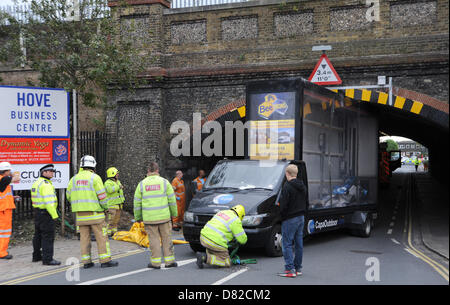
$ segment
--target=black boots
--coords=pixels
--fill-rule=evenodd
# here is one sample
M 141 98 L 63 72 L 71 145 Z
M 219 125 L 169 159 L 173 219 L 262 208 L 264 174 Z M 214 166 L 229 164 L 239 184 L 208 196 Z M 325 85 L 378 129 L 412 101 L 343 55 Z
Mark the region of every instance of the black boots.
M 62 262 L 53 259 L 53 260 L 47 262 L 43 262 L 43 265 L 47 265 L 54 266 L 62 264 L 60 263 Z
M 110 262 L 102 263 L 101 264 L 101 268 L 112 267 L 118 266 L 119 263 L 115 261 L 108 261 Z

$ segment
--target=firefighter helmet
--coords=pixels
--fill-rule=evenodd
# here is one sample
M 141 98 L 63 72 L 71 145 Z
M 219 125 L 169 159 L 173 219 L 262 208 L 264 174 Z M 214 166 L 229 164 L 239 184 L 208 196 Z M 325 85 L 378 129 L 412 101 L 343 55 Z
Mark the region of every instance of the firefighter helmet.
M 107 169 L 106 174 L 107 174 L 107 178 L 113 178 L 119 173 L 118 169 L 114 167 L 111 167 Z
M 240 219 L 242 222 L 242 220 L 245 215 L 245 209 L 243 205 L 237 205 L 233 207 L 232 206 L 231 210 L 235 211 Z

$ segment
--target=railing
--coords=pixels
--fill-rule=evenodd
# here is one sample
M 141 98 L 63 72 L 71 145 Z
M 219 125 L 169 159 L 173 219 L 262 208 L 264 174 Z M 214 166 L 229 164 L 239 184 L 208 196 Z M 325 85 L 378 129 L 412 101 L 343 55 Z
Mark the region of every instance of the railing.
M 180 8 L 195 7 L 206 6 L 217 5 L 233 3 L 247 2 L 252 0 L 171 0 L 171 8 Z

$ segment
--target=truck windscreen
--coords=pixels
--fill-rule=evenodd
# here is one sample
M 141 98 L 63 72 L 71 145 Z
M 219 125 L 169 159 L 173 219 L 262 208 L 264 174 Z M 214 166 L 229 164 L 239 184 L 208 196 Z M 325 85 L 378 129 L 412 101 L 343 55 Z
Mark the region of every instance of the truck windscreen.
M 259 162 L 225 162 L 217 165 L 213 170 L 209 176 L 205 184 L 204 189 L 225 188 L 234 188 L 243 189 L 262 188 L 272 190 L 277 184 L 282 177 L 284 168 L 284 164 L 280 163 L 275 163 L 269 166 L 263 165 Z

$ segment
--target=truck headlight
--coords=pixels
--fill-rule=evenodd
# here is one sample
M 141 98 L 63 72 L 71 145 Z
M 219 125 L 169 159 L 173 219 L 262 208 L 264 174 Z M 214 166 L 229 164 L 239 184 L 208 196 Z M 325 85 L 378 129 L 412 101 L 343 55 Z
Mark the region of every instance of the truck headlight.
M 187 222 L 194 222 L 194 213 L 190 212 L 188 212 L 186 211 L 184 215 L 184 221 Z
M 267 214 L 260 214 L 258 215 L 252 215 L 244 216 L 242 223 L 243 226 L 256 226 L 260 225 L 263 219 L 263 218 L 267 216 Z

